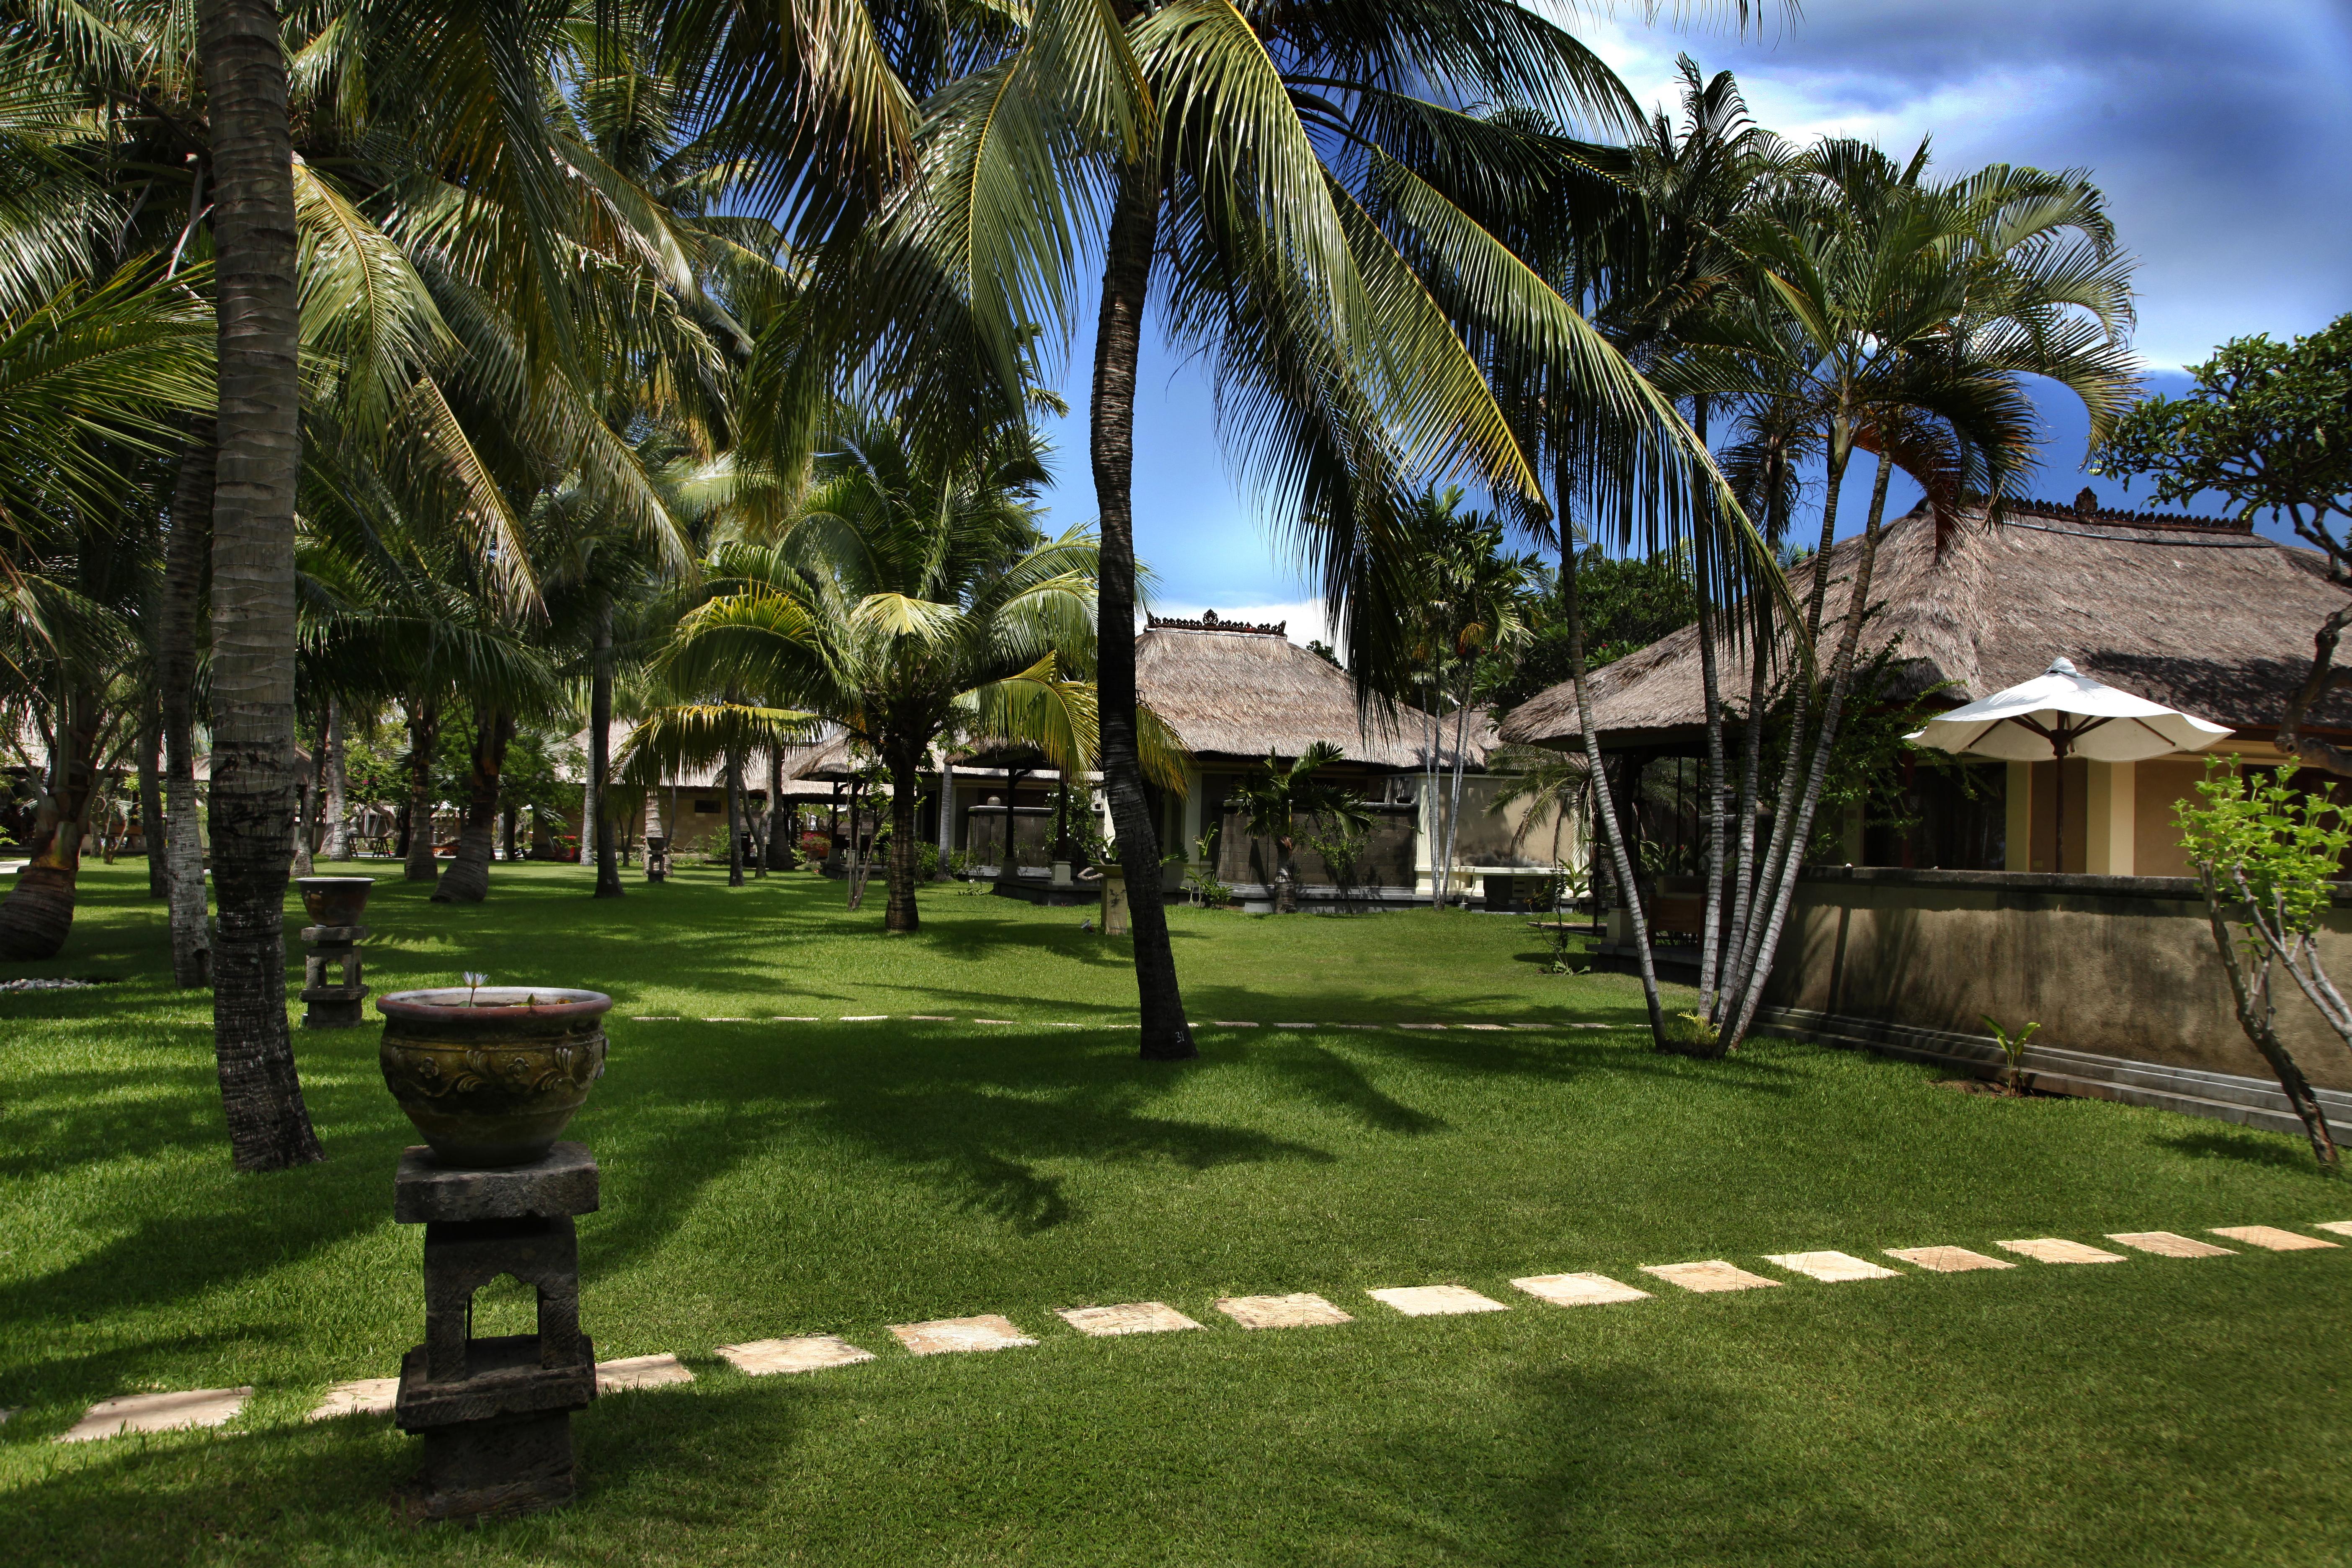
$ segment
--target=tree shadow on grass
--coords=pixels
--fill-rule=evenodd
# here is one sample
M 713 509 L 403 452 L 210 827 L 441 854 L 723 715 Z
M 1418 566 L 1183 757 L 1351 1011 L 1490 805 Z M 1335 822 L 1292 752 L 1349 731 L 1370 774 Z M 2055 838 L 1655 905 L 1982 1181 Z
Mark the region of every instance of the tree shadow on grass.
M 2307 1140 L 2250 1129 L 2226 1130 L 2216 1128 L 2179 1133 L 2159 1133 L 2152 1140 L 2158 1145 L 2191 1159 L 2219 1159 L 2302 1173 L 2317 1177 L 2322 1176 Z

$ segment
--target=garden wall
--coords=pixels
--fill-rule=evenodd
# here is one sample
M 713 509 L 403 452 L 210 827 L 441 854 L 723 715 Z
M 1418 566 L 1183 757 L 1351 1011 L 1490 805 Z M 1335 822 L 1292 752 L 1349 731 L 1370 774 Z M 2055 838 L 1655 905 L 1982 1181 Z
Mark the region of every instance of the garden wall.
M 1769 1021 L 1783 1030 L 1983 1063 L 1990 1045 L 1984 1016 L 2013 1030 L 2038 1020 L 2037 1054 L 2053 1073 L 2115 1077 L 2125 1063 L 2168 1070 L 2119 1076 L 2167 1079 L 2205 1095 L 2205 1074 L 2274 1086 L 2273 1074 L 2240 1030 L 2202 900 L 2191 879 L 1851 868 L 1811 872 L 1800 883 L 1767 999 Z M 2280 1033 L 2315 1086 L 2352 1090 L 2352 1056 L 2284 976 L 2277 981 Z M 2323 962 L 2340 981 L 2352 981 L 2352 891 L 2346 885 L 2320 935 Z

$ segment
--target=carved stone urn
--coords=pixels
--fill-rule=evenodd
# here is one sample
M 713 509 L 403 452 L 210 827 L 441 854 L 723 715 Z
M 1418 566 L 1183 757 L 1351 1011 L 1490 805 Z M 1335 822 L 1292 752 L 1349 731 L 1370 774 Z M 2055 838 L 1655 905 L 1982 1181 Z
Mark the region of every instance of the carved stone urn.
M 387 1086 L 445 1166 L 497 1168 L 526 1164 L 545 1156 L 603 1073 L 607 1044 L 601 1019 L 612 1004 L 605 994 L 578 990 L 484 986 L 405 992 L 383 995 L 376 1003 L 385 1020 L 379 1058 Z

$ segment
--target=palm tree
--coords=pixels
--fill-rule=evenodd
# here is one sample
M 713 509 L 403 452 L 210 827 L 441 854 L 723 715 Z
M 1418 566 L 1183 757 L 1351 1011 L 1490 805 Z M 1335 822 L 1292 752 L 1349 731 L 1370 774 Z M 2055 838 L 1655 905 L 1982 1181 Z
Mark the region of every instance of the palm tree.
M 1776 317 L 1738 342 L 1755 366 L 1725 387 L 1797 405 L 1819 435 L 1826 468 L 1822 535 L 1798 650 L 1817 662 L 1841 489 L 1855 448 L 1877 455 L 1865 524 L 1852 560 L 1848 603 L 1811 730 L 1812 687 L 1801 681 L 1772 834 L 1745 929 L 1737 931 L 1715 1017 L 1717 1051 L 1734 1047 L 1752 1021 L 1790 902 L 1856 660 L 1892 470 L 1899 465 L 1921 482 L 1942 526 L 1950 526 L 1964 494 L 1981 495 L 1991 517 L 2032 460 L 2035 419 L 2021 377 L 2035 374 L 2067 386 L 2086 407 L 2095 447 L 2137 381 L 2125 338 L 2131 318 L 2128 260 L 2117 248 L 2101 194 L 2082 175 L 1996 165 L 1945 184 L 1926 179 L 1926 146 L 1902 165 L 1862 143 L 1829 140 L 1797 163 L 1790 186 L 1748 231 Z
M 1270 751 L 1262 773 L 1246 779 L 1236 791 L 1245 805 L 1249 833 L 1272 839 L 1277 858 L 1274 905 L 1276 913 L 1296 912 L 1297 897 L 1294 834 L 1297 817 L 1312 815 L 1340 826 L 1343 831 L 1363 832 L 1371 821 L 1360 795 L 1317 775 L 1344 757 L 1340 748 L 1328 742 L 1315 742 L 1286 763 Z
M 932 459 L 916 448 L 899 422 L 852 416 L 816 462 L 805 501 L 773 545 L 728 545 L 712 563 L 711 578 L 727 589 L 687 615 L 656 666 L 676 688 L 711 694 L 646 722 L 629 742 L 640 772 L 694 753 L 739 763 L 761 739 L 751 729 L 815 714 L 871 748 L 888 772 L 892 794 L 886 931 L 917 930 L 915 808 L 930 746 L 950 729 L 1033 744 L 1067 775 L 1088 770 L 1095 752 L 1093 592 L 1098 556 L 1093 541 L 1075 531 L 1049 541 L 1038 531 L 1034 493 L 1045 478 L 1024 430 L 962 459 Z M 764 693 L 770 702 L 754 706 L 728 691 Z

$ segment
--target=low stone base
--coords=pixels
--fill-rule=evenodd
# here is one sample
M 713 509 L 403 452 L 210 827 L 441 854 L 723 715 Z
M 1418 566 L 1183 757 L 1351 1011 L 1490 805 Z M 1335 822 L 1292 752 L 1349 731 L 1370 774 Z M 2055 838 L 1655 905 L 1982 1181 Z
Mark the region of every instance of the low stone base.
M 577 1493 L 568 1409 L 460 1425 L 425 1433 L 418 1513 L 429 1520 L 512 1516 L 545 1510 L 566 1503 Z

